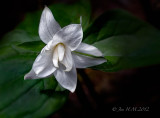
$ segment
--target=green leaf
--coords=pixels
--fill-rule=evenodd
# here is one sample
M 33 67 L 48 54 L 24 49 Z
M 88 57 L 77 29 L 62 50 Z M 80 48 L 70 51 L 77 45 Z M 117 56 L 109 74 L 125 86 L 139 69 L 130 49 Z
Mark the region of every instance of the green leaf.
M 160 63 L 160 49 L 159 51 L 160 44 L 160 31 L 156 29 L 150 25 L 145 22 L 140 20 L 128 13 L 124 11 L 120 10 L 114 10 L 105 13 L 101 16 L 88 28 L 84 34 L 84 42 L 87 43 L 91 44 L 95 46 L 102 51 L 104 55 L 108 62 L 105 63 L 95 67 L 92 68 L 105 71 L 114 71 L 140 67 L 147 66 Z
M 24 80 L 24 75 L 29 72 L 35 59 L 45 45 L 40 39 L 38 35 L 38 30 L 40 18 L 42 10 L 32 13 L 28 13 L 25 18 L 23 22 L 18 25 L 16 29 L 5 35 L 0 42 L 0 83 L 0 118 L 20 118 L 18 117 L 33 118 L 46 117 L 60 109 L 63 106 L 67 99 L 69 92 L 60 87 L 54 77 L 36 80 Z M 48 7 L 52 10 L 56 20 L 59 22 L 62 27 L 71 23 L 79 23 L 80 17 L 81 15 L 83 19 L 82 25 L 85 30 L 88 26 L 90 18 L 90 6 L 88 1 L 82 0 L 77 3 L 71 5 L 63 4 L 56 4 Z
M 38 34 L 37 36 L 33 36 L 31 35 L 27 32 L 23 30 L 16 29 L 12 31 L 5 35 L 1 41 L 0 39 L 0 45 L 1 43 L 0 47 L 9 46 L 17 45 L 25 42 L 35 41 L 39 41 L 40 40 Z
M 32 39 L 29 35 L 21 31 L 18 33 L 17 31 L 13 31 L 6 35 L 2 41 L 3 42 L 0 48 L 0 75 L 1 79 L 0 84 L 0 117 L 4 118 L 8 118 L 13 117 L 11 118 L 24 117 L 44 117 L 49 115 L 50 114 L 55 112 L 62 107 L 66 100 L 68 95 L 68 92 L 64 91 L 64 92 L 54 90 L 58 87 L 58 86 L 57 82 L 54 77 L 38 80 L 25 80 L 24 82 L 24 75 L 30 70 L 34 60 L 36 58 L 37 54 L 38 53 L 32 53 L 32 51 L 28 50 L 27 50 L 25 54 L 24 51 L 19 50 L 14 47 L 17 47 L 16 44 L 22 46 L 24 41 L 27 44 L 29 44 L 25 41 L 31 41 Z M 31 43 L 38 42 L 38 40 L 37 42 L 36 40 Z M 37 45 L 34 49 L 38 49 Z M 8 43 L 4 42 L 8 40 L 9 41 Z M 24 39 L 26 40 L 21 40 Z M 19 43 L 21 42 L 22 44 Z M 39 44 L 41 43 L 36 43 Z
M 29 52 L 32 53 L 30 52 L 37 53 L 38 54 L 45 46 L 45 44 L 41 41 L 33 41 L 29 42 L 25 42 L 15 46 L 15 49 L 19 51 L 25 52 Z
M 65 102 L 66 101 L 68 92 L 61 92 L 55 91 L 57 84 L 57 83 L 54 77 L 38 80 L 25 80 L 24 82 L 24 76 L 31 68 L 33 62 L 35 58 L 35 54 L 26 55 L 18 53 L 13 49 L 8 50 L 4 53 L 12 53 L 13 55 L 8 56 L 4 60 L 4 54 L 3 56 L 3 60 L 1 57 L 0 63 L 1 61 L 0 70 L 0 75 L 1 79 L 0 84 L 0 102 L 1 100 L 0 109 L 0 117 L 6 118 L 23 117 L 44 117 L 58 110 Z

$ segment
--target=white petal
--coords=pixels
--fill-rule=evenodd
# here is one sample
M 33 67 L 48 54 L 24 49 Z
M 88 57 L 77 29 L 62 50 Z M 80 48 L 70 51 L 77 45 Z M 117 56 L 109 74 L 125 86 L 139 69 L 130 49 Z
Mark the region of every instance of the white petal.
M 45 7 L 42 13 L 39 26 L 39 34 L 42 41 L 47 44 L 50 40 L 52 40 L 54 34 L 61 29 L 60 25 L 57 23 L 52 14 L 52 13 L 48 7 Z
M 63 60 L 60 62 L 66 67 L 65 71 L 70 71 L 71 70 L 73 65 L 73 61 L 70 49 L 66 47 L 65 50 L 65 52 Z
M 96 56 L 103 56 L 103 55 L 100 50 L 99 50 L 95 47 L 91 45 L 89 45 L 85 43 L 81 43 L 76 50 L 78 52 L 79 52 L 91 55 Z
M 24 76 L 24 80 L 29 79 L 39 79 L 39 78 L 35 73 L 32 68 L 31 71 Z
M 106 62 L 106 59 L 102 58 L 96 58 L 82 55 L 78 54 L 72 53 L 72 55 L 76 68 L 86 68 L 92 66 L 98 65 L 103 63 Z
M 83 35 L 82 26 L 79 24 L 72 24 L 70 25 L 69 25 L 63 28 L 54 35 L 53 40 L 58 40 L 63 43 L 71 49 L 71 51 L 75 50 L 79 45 L 81 43 Z
M 59 44 L 57 48 L 58 48 L 58 53 L 59 61 L 62 61 L 64 56 L 65 50 L 64 45 L 60 44 Z
M 59 67 L 58 64 L 58 48 L 56 46 L 55 49 L 53 51 L 53 60 L 52 60 L 55 67 Z
M 54 75 L 56 79 L 62 87 L 71 91 L 72 92 L 74 92 L 77 84 L 77 74 L 75 66 L 73 66 L 71 71 L 67 72 L 62 69 L 61 68 L 56 70 L 54 73 Z
M 37 57 L 34 63 L 32 68 L 33 68 L 34 71 L 38 77 L 43 78 L 48 76 L 52 74 L 56 69 L 53 64 L 52 59 L 53 55 L 52 51 L 44 49 L 47 47 L 44 47 L 41 52 Z

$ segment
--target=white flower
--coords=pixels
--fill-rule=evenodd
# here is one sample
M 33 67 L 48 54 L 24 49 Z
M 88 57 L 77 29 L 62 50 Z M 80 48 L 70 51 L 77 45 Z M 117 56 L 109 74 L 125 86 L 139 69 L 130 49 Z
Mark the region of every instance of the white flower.
M 41 52 L 37 57 L 34 62 L 31 70 L 28 74 L 25 75 L 24 79 L 35 79 L 44 78 L 54 74 L 55 77 L 61 86 L 71 91 L 72 92 L 74 92 L 77 84 L 77 75 L 76 68 L 85 68 L 91 66 L 98 65 L 107 61 L 103 58 L 102 58 L 102 54 L 96 47 L 83 43 L 81 43 L 83 35 L 82 27 L 81 24 L 71 24 L 65 27 L 61 28 L 54 18 L 49 8 L 45 7 L 41 16 L 41 18 L 39 28 L 39 35 L 42 41 L 47 45 L 43 48 Z M 93 55 L 92 57 L 84 55 L 81 55 L 84 53 L 89 55 Z M 100 56 L 101 58 L 95 58 L 95 56 Z

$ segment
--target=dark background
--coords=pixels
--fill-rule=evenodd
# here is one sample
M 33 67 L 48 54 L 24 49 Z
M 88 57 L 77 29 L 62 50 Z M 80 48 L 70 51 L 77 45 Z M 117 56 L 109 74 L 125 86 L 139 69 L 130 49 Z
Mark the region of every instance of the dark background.
M 146 20 L 151 24 L 158 28 L 160 28 L 160 14 L 160 0 L 89 0 L 91 1 L 92 9 L 92 16 L 97 16 L 104 12 L 104 11 L 115 8 L 121 8 L 129 11 L 140 18 Z M 0 36 L 1 36 L 5 33 L 11 30 L 23 19 L 26 12 L 30 12 L 34 11 L 38 9 L 41 9 L 46 5 L 57 3 L 66 3 L 70 4 L 78 0 L 4 0 L 0 2 L 0 27 L 1 25 L 0 32 Z
M 94 117 L 106 116 L 110 113 L 116 113 L 112 109 L 114 106 L 118 109 L 126 109 L 127 107 L 148 108 L 150 112 L 160 111 L 160 83 L 159 81 L 160 77 L 159 72 L 160 74 L 160 65 L 153 65 L 155 66 L 146 67 L 135 69 L 109 73 L 96 71 L 90 69 L 82 70 L 78 70 L 79 73 L 83 73 L 84 79 L 78 81 L 78 85 L 75 93 L 70 93 L 69 98 L 67 102 L 62 109 L 55 114 L 50 116 L 51 118 L 76 117 Z M 160 30 L 160 0 L 91 0 L 92 10 L 92 17 L 97 17 L 105 11 L 116 8 L 121 8 L 126 10 L 130 12 L 141 19 L 146 21 Z M 53 3 L 57 3 L 61 2 L 70 4 L 77 0 L 6 0 L 0 2 L 0 38 L 7 32 L 13 29 L 18 23 L 24 19 L 25 13 L 34 11 L 38 9 L 43 9 L 44 5 L 48 5 Z

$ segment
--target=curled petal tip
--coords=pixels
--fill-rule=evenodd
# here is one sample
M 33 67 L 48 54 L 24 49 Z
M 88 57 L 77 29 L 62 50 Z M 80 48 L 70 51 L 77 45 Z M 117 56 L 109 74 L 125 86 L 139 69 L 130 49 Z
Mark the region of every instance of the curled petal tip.
M 99 55 L 100 57 L 104 57 L 104 55 L 99 49 L 98 52 L 99 50 Z
M 31 71 L 24 76 L 24 80 L 33 79 L 38 79 L 38 77 L 32 69 L 31 70 Z
M 50 10 L 47 5 L 44 5 L 44 9 L 49 10 Z
M 27 73 L 24 77 L 24 80 L 31 79 L 30 75 L 29 77 Z
M 108 62 L 106 61 L 108 60 L 104 57 L 101 58 L 102 63 Z
M 71 90 L 69 91 L 73 93 L 74 93 L 76 88 L 75 88 Z
M 104 53 L 103 55 L 102 52 L 99 51 L 99 52 L 100 53 L 95 56 L 104 57 Z

